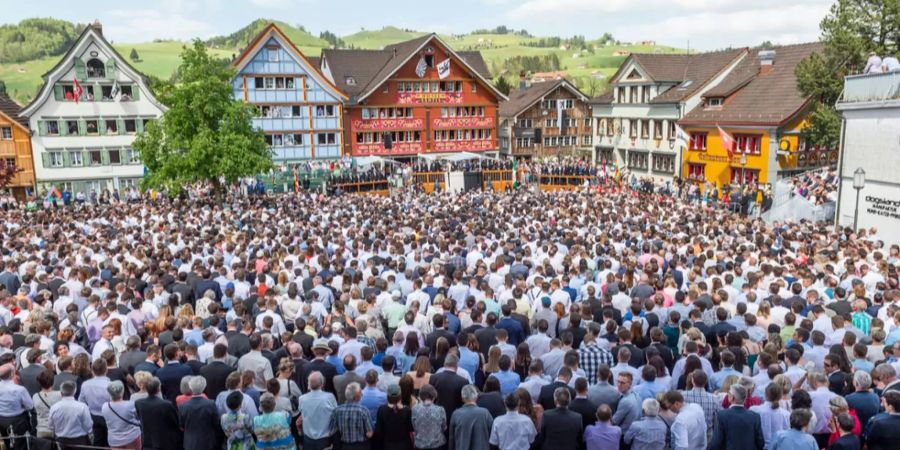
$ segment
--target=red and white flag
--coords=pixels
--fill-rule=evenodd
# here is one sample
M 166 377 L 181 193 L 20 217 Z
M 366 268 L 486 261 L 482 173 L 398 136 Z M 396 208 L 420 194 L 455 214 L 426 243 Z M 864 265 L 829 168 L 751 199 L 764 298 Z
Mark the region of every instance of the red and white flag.
M 725 148 L 728 154 L 729 158 L 732 158 L 734 153 L 735 141 L 733 137 L 723 130 L 721 128 L 718 124 L 717 128 L 721 138 L 723 147 Z
M 82 87 L 78 81 L 76 77 L 74 80 L 73 87 L 73 93 L 75 102 L 77 105 L 84 91 Z

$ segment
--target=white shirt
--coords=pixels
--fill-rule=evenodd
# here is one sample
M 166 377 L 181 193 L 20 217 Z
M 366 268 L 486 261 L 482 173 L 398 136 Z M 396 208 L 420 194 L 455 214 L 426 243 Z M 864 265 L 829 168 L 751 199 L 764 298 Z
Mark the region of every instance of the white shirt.
M 692 403 L 685 403 L 682 407 L 675 419 L 671 427 L 672 439 L 672 447 L 677 450 L 686 449 L 704 449 L 707 445 L 707 426 L 703 410 L 700 405 Z

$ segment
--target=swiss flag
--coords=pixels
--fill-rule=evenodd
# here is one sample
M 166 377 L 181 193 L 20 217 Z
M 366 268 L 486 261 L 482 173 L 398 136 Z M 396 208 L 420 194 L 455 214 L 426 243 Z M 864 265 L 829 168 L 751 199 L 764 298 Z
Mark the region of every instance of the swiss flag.
M 74 78 L 73 88 L 74 100 L 77 105 L 84 91 L 82 87 L 76 78 L 75 80 Z
M 729 158 L 733 157 L 735 145 L 735 141 L 733 137 L 720 128 L 717 124 L 718 131 L 721 137 L 723 147 L 725 148 L 728 154 Z

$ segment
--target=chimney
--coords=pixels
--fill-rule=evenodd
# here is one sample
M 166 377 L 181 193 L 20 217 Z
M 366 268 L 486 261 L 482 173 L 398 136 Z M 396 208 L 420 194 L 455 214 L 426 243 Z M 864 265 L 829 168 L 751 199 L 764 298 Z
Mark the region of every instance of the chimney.
M 527 88 L 526 75 L 526 71 L 522 70 L 519 75 L 519 90 L 523 90 Z
M 758 58 L 760 62 L 760 74 L 763 75 L 767 74 L 771 69 L 774 64 L 774 60 L 776 55 L 776 51 L 772 50 L 763 50 L 758 53 Z
M 102 36 L 103 32 L 102 25 L 99 20 L 94 19 L 96 20 L 89 26 L 92 28 L 99 34 Z

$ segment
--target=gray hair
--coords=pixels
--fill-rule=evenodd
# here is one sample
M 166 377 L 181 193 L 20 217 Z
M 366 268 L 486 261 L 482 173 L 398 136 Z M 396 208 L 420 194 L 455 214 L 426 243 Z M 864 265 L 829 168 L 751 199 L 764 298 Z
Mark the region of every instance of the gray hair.
M 109 383 L 107 387 L 108 392 L 112 401 L 119 401 L 123 399 L 124 393 L 124 384 L 120 381 L 116 380 Z
M 215 300 L 216 295 L 214 291 L 212 289 L 208 289 L 204 292 L 203 296 L 208 299 L 213 300 Z
M 560 387 L 555 390 L 553 395 L 555 404 L 559 407 L 568 407 L 571 399 L 571 394 L 568 387 Z
M 653 417 L 658 416 L 660 408 L 660 403 L 656 400 L 651 398 L 647 398 L 642 403 L 642 409 L 645 416 Z
M 869 373 L 859 370 L 854 373 L 853 379 L 853 383 L 859 388 L 868 390 L 872 384 L 872 379 Z
M 77 384 L 73 381 L 66 381 L 60 384 L 60 390 L 62 397 L 70 397 L 74 396 L 77 389 Z
M 739 383 L 737 384 L 733 384 L 730 389 L 729 392 L 732 398 L 732 404 L 740 405 L 744 405 L 748 393 L 748 389 Z
M 181 394 L 186 395 L 191 394 L 190 381 L 195 377 L 191 375 L 183 377 L 180 382 L 180 390 Z
M 456 368 L 458 367 L 459 359 L 457 356 L 451 353 L 452 354 L 449 354 L 445 357 L 444 366 L 450 368 Z
M 318 371 L 313 371 L 308 377 L 308 385 L 310 390 L 317 390 L 321 389 L 324 383 L 323 375 Z
M 190 390 L 193 395 L 201 395 L 204 391 L 207 385 L 205 378 L 201 376 L 192 377 L 189 383 Z
M 461 392 L 461 396 L 464 402 L 468 402 L 477 400 L 478 395 L 478 391 L 475 386 L 470 384 L 463 387 Z
M 877 371 L 877 375 L 880 381 L 886 381 L 886 379 L 890 379 L 896 377 L 897 373 L 895 368 L 891 364 L 887 363 L 882 363 L 875 367 L 873 374 Z
M 355 401 L 358 395 L 360 394 L 361 390 L 359 383 L 354 382 L 347 385 L 345 389 L 345 398 L 349 401 Z
M 263 413 L 269 413 L 274 411 L 276 404 L 276 400 L 274 395 L 268 392 L 265 393 L 260 396 L 260 408 Z

